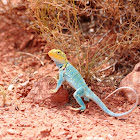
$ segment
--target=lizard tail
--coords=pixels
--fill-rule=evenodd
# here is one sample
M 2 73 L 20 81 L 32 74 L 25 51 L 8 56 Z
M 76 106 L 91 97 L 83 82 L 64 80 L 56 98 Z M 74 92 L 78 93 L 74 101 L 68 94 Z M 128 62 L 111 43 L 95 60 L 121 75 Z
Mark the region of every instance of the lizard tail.
M 115 117 L 120 117 L 124 115 L 128 114 L 132 111 L 134 110 L 138 103 L 138 96 L 136 92 L 134 92 L 136 91 L 129 87 L 121 87 L 119 88 L 114 91 L 109 95 L 105 98 L 107 98 L 116 92 L 122 89 L 129 89 L 133 91 L 136 96 L 136 100 L 135 105 L 132 107 L 133 108 L 128 111 L 120 114 L 112 112 L 112 111 L 107 108 L 105 104 L 101 101 L 101 99 L 91 91 L 89 92 L 88 97 L 90 99 L 96 103 L 101 109 L 109 115 Z M 90 93 L 92 92 L 92 94 Z

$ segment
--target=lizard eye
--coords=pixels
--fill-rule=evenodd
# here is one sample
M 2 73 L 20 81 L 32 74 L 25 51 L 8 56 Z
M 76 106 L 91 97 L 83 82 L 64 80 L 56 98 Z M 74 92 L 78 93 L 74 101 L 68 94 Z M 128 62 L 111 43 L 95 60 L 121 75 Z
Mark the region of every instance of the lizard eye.
M 60 54 L 60 51 L 56 52 L 59 54 Z

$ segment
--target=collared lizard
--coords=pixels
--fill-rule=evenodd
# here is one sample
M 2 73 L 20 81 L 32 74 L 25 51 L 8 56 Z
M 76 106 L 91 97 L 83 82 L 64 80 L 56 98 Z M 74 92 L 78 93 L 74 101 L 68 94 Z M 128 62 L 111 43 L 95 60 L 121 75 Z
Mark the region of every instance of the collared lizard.
M 115 117 L 119 117 L 127 114 L 131 112 L 137 106 L 138 100 L 138 96 L 137 94 L 132 88 L 128 87 L 122 87 L 116 90 L 109 95 L 111 95 L 117 91 L 123 89 L 123 88 L 127 88 L 133 91 L 136 95 L 136 102 L 132 109 L 124 113 L 118 114 L 113 112 L 109 110 L 97 95 L 92 91 L 91 90 L 87 85 L 81 75 L 75 67 L 70 64 L 66 57 L 66 54 L 60 50 L 56 49 L 53 49 L 49 51 L 48 54 L 50 57 L 55 63 L 59 69 L 59 80 L 58 80 L 56 89 L 52 90 L 53 92 L 57 92 L 60 87 L 64 81 L 67 81 L 69 85 L 75 89 L 76 90 L 73 95 L 77 102 L 80 106 L 79 108 L 72 108 L 72 110 L 78 110 L 83 111 L 87 108 L 86 107 L 81 97 L 85 97 L 84 98 L 85 101 L 89 101 L 89 99 L 90 99 L 96 103 L 102 110 L 111 116 Z

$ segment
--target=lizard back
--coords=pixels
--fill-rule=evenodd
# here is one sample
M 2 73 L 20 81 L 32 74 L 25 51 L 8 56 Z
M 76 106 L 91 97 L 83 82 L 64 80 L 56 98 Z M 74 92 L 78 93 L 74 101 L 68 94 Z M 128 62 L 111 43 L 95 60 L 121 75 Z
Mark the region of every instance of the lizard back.
M 81 87 L 87 87 L 87 86 L 84 80 L 81 75 L 75 67 L 74 67 L 69 63 L 68 63 L 66 68 L 66 72 L 64 73 L 64 77 L 67 82 L 75 89 L 77 89 Z

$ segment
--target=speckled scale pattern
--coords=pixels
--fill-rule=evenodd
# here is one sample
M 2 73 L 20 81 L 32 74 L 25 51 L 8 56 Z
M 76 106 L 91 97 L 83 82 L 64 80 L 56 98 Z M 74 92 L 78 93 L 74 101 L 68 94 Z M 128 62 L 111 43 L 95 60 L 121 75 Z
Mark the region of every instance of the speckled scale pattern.
M 67 82 L 70 83 L 71 86 L 75 89 L 77 89 L 81 87 L 87 87 L 87 86 L 84 80 L 81 75 L 75 67 L 74 67 L 69 63 L 68 63 L 66 68 L 66 72 L 64 73 L 64 77 Z

